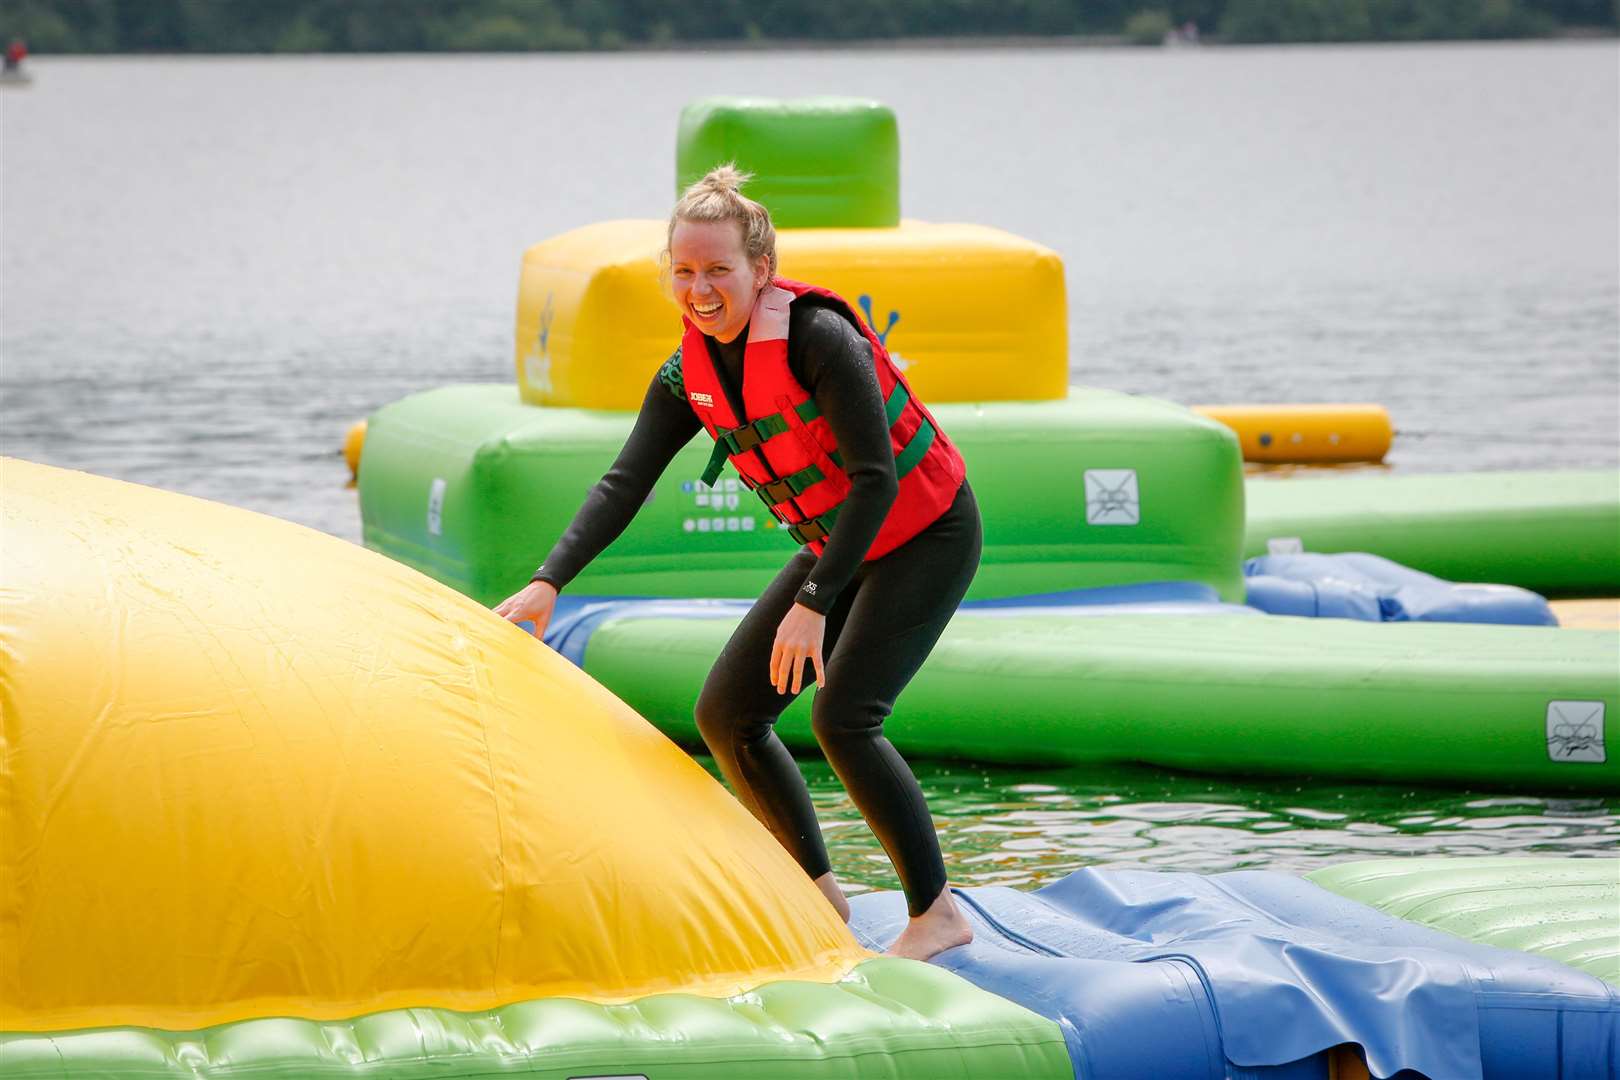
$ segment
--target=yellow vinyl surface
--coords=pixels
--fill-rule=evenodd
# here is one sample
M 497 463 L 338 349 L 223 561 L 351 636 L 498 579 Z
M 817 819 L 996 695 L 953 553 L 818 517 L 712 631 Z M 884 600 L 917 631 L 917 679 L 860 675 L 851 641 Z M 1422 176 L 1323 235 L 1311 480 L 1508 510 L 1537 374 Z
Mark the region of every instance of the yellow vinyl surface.
M 773 837 L 690 758 L 572 664 L 479 605 L 381 555 L 297 525 L 185 496 L 3 458 L 0 586 L 0 1032 L 133 1025 L 182 1030 L 267 1014 L 326 1020 L 410 1005 L 472 1010 L 552 995 L 612 1003 L 670 990 L 725 996 L 781 977 L 833 981 L 867 955 Z
M 1061 259 L 1051 249 L 985 226 L 904 221 L 896 228 L 778 230 L 779 273 L 839 292 L 867 318 L 924 402 L 1062 399 L 1068 387 L 1067 304 Z M 516 369 L 522 400 L 534 404 L 627 410 L 639 409 L 654 371 L 680 344 L 680 313 L 660 285 L 658 257 L 665 241 L 664 221 L 624 220 L 585 226 L 529 248 L 523 260 L 516 332 Z
M 1549 604 L 1561 627 L 1572 628 L 1620 631 L 1620 598 L 1577 599 L 1551 600 Z
M 1279 463 L 1380 462 L 1392 444 L 1393 429 L 1387 410 L 1376 404 L 1278 404 L 1274 405 L 1216 405 L 1192 406 L 1194 411 L 1223 423 L 1238 434 L 1246 462 Z

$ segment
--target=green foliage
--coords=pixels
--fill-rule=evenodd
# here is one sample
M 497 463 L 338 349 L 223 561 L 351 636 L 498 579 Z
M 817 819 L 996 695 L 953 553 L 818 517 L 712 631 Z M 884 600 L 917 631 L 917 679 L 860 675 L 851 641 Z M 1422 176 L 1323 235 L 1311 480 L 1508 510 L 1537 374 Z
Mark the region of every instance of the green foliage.
M 530 50 L 534 35 L 533 29 L 518 18 L 509 14 L 495 14 L 457 25 L 445 42 L 445 47 L 455 51 L 517 52 Z
M 37 52 L 358 52 L 583 50 L 666 46 L 684 42 L 749 42 L 1081 34 L 1123 35 L 1141 43 L 1162 39 L 1164 29 L 1190 22 L 1229 41 L 1276 42 L 1399 40 L 1538 36 L 1569 26 L 1614 33 L 1620 25 L 1620 0 L 884 0 L 825 0 L 810 6 L 799 0 L 713 0 L 701 10 L 676 8 L 651 0 L 95 0 L 0 0 L 0 38 L 22 37 Z
M 25 1 L 5 10 L 4 18 L 0 20 L 0 37 L 7 41 L 17 37 L 25 41 L 37 52 L 66 52 L 77 51 L 80 38 L 79 32 L 60 11 L 54 10 L 55 6 Z
M 1172 23 L 1169 14 L 1162 10 L 1147 10 L 1133 13 L 1126 21 L 1124 28 L 1124 37 L 1134 45 L 1156 45 L 1162 42 L 1171 29 Z
M 1340 0 L 1330 3 L 1313 0 L 1229 0 L 1218 28 L 1226 40 L 1241 42 L 1287 42 L 1388 41 L 1527 37 L 1543 35 L 1557 28 L 1556 20 L 1544 10 L 1534 10 L 1517 0 Z
M 278 32 L 271 46 L 271 51 L 287 53 L 317 53 L 327 51 L 332 47 L 331 37 L 306 15 L 300 15 Z

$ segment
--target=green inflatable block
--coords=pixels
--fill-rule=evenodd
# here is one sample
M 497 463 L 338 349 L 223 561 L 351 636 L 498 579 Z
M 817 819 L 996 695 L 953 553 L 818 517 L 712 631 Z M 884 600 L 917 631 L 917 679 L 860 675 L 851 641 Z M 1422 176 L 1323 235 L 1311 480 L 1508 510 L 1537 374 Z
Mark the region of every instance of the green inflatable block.
M 1271 540 L 1297 538 L 1307 552 L 1368 552 L 1451 581 L 1515 585 L 1548 595 L 1620 595 L 1620 473 L 1608 470 L 1401 475 L 1362 474 L 1330 478 L 1254 480 L 1248 483 L 1245 557 L 1264 554 Z
M 1609 858 L 1468 857 L 1449 859 L 1394 859 L 1359 861 L 1315 871 L 1305 876 L 1323 888 L 1385 912 L 1478 943 L 1539 954 L 1580 969 L 1620 987 L 1620 860 Z
M 475 1014 L 432 1008 L 400 1009 L 342 1021 L 271 1018 L 247 1020 L 190 1033 L 116 1027 L 80 1032 L 0 1034 L 0 1075 L 8 1080 L 50 1080 L 82 1076 L 121 1080 L 207 1080 L 211 1078 L 446 1078 L 522 1077 L 531 1080 L 575 1080 L 586 1077 L 645 1077 L 649 1080 L 966 1080 L 985 1077 L 1069 1080 L 1075 1073 L 1057 1024 L 929 964 L 873 958 L 836 983 L 780 982 L 724 999 L 666 993 L 615 1006 L 566 999 L 530 1000 Z
M 932 411 L 962 452 L 985 525 L 985 551 L 969 597 L 993 597 L 1154 581 L 1204 581 L 1233 603 L 1244 597 L 1239 555 L 1243 519 L 1241 459 L 1236 439 L 1228 429 L 1171 404 L 1107 391 L 1075 389 L 1066 400 L 1032 403 L 946 404 Z M 370 417 L 358 485 L 365 543 L 488 605 L 500 601 L 526 583 L 620 449 L 635 419 L 631 413 L 523 405 L 511 386 L 481 384 L 438 388 L 388 405 Z M 713 444 L 702 432 L 673 461 L 627 530 L 568 587 L 576 595 L 752 598 L 758 595 L 798 547 L 729 469 L 712 491 L 698 483 Z
M 730 161 L 755 176 L 743 192 L 768 207 L 777 228 L 894 227 L 900 223 L 898 126 L 892 110 L 874 101 L 828 97 L 785 101 L 748 98 L 712 98 L 691 103 L 681 112 L 677 140 L 677 195 L 716 166 Z
M 958 612 L 897 703 L 883 733 L 905 755 L 1036 766 L 1136 763 L 1229 775 L 1277 775 L 1556 790 L 1620 791 L 1620 754 L 1610 753 L 1620 709 L 1620 635 L 1601 631 L 1471 624 L 1401 623 L 1243 614 L 1209 604 L 1208 614 L 1112 613 L 1104 609 L 965 609 Z M 629 609 L 606 615 L 584 643 L 582 668 L 668 736 L 690 746 L 702 745 L 692 712 L 707 673 L 741 615 L 695 604 L 689 612 Z M 820 752 L 812 731 L 810 691 L 785 710 L 774 731 L 793 750 Z

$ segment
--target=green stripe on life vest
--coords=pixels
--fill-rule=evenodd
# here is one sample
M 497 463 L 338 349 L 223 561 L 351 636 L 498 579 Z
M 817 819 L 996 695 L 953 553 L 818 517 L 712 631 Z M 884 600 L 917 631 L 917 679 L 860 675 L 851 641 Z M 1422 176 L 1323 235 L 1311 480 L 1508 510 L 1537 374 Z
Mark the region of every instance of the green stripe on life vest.
M 910 397 L 904 383 L 897 381 L 885 403 L 888 424 L 891 428 L 899 419 Z
M 905 477 L 922 459 L 928 451 L 936 436 L 934 425 L 925 418 L 922 424 L 895 460 L 895 467 L 897 480 Z

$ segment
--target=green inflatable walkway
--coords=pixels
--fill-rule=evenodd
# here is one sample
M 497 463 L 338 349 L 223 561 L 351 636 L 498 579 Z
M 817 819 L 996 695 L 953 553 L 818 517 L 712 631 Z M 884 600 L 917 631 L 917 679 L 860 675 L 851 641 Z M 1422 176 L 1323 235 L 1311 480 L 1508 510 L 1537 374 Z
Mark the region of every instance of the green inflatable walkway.
M 1620 596 L 1620 474 L 1610 470 L 1587 471 L 1480 473 L 1418 475 L 1358 474 L 1340 477 L 1251 479 L 1247 484 L 1247 529 L 1244 556 L 1264 555 L 1271 540 L 1299 539 L 1307 552 L 1369 552 L 1451 581 L 1517 585 L 1547 595 Z
M 873 959 L 835 985 L 801 982 L 771 984 L 727 1000 L 672 993 L 608 1007 L 564 998 L 522 1002 L 478 1014 L 434 1008 L 400 1009 L 333 1023 L 282 1017 L 248 1020 L 191 1033 L 132 1028 L 44 1034 L 0 1034 L 0 1075 L 9 1080 L 59 1080 L 91 1076 L 108 1080 L 186 1080 L 254 1077 L 272 1080 L 374 1076 L 411 1080 L 521 1077 L 527 1080 L 606 1080 L 644 1076 L 665 1080 L 969 1080 L 988 1077 L 1070 1080 L 1075 1075 L 1058 1025 L 935 966 L 905 960 Z
M 1447 859 L 1387 859 L 1349 863 L 1309 873 L 1307 878 L 1323 888 L 1397 916 L 1479 943 L 1543 955 L 1580 969 L 1620 987 L 1620 858 L 1471 857 Z
M 904 754 L 1023 764 L 1134 762 L 1229 774 L 1303 775 L 1533 788 L 1620 791 L 1620 755 L 1608 753 L 1605 736 L 1620 708 L 1620 635 L 1599 631 L 1468 624 L 1383 623 L 1241 614 L 1210 604 L 1210 614 L 1119 614 L 1084 608 L 963 609 L 899 701 L 885 732 Z M 732 631 L 739 614 L 692 605 L 689 612 L 628 604 L 596 625 L 583 648 L 583 668 L 665 732 L 693 746 L 700 743 L 691 712 L 706 673 Z M 777 730 L 792 748 L 815 751 L 806 695 L 784 714 Z

